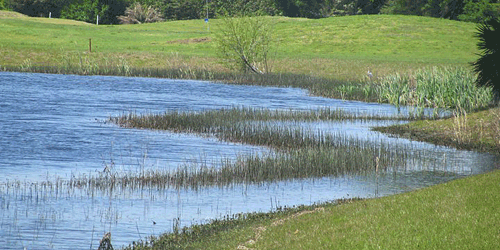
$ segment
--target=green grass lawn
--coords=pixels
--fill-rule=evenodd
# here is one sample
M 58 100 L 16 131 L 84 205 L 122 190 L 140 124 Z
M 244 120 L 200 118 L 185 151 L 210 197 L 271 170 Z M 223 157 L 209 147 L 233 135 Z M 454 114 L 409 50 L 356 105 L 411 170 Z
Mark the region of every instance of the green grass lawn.
M 459 180 L 412 192 L 376 199 L 364 200 L 344 205 L 328 207 L 313 213 L 303 215 L 266 226 L 266 230 L 262 232 L 253 247 L 257 249 L 437 249 L 494 249 L 500 245 L 500 171 Z
M 431 65 L 465 65 L 476 59 L 475 24 L 425 17 L 389 15 L 366 15 L 315 19 L 269 17 L 270 21 L 275 24 L 275 37 L 279 41 L 274 66 L 276 72 L 301 73 L 340 79 L 364 77 L 369 67 L 377 75 L 398 72 L 404 72 Z M 33 18 L 12 14 L 12 12 L 0 11 L 0 65 L 20 65 L 28 58 L 35 64 L 61 65 L 69 55 L 86 53 L 89 48 L 89 39 L 92 39 L 93 56 L 99 58 L 123 58 L 132 66 L 169 68 L 189 65 L 194 68 L 206 68 L 220 71 L 224 70 L 217 63 L 212 36 L 220 20 L 210 20 L 210 33 L 203 20 L 173 21 L 151 24 L 129 25 L 96 25 L 61 19 Z

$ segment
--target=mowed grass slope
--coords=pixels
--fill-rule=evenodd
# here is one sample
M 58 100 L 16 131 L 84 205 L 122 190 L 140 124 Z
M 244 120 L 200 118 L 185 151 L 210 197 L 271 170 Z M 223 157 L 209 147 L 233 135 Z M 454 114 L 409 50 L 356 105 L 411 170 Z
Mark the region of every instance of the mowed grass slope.
M 477 58 L 476 40 L 473 36 L 475 29 L 475 24 L 425 17 L 389 15 L 367 15 L 314 19 L 269 17 L 269 22 L 275 24 L 275 37 L 279 41 L 274 66 L 276 72 L 302 73 L 341 79 L 363 77 L 369 67 L 377 75 L 398 72 L 400 73 L 431 65 L 466 65 Z M 92 39 L 92 56 L 99 58 L 124 58 L 131 67 L 158 67 L 162 68 L 186 66 L 194 68 L 206 68 L 218 71 L 224 70 L 217 63 L 213 36 L 221 20 L 210 19 L 210 33 L 203 20 L 174 21 L 150 24 L 130 25 L 97 25 L 61 19 L 31 18 L 0 10 L 0 65 L 7 66 L 21 65 L 28 57 L 33 64 L 60 65 L 70 55 L 86 53 L 89 48 L 89 39 Z
M 253 245 L 257 249 L 437 249 L 496 249 L 500 244 L 500 181 L 500 171 L 454 181 L 412 192 L 376 199 L 365 200 L 338 206 L 328 207 L 323 211 L 304 215 L 269 226 L 260 235 L 260 239 Z

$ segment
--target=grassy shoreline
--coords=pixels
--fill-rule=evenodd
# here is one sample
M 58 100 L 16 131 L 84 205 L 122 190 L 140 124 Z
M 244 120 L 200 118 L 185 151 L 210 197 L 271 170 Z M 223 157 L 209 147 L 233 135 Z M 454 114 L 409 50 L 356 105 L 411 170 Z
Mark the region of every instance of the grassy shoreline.
M 271 213 L 256 213 L 236 215 L 232 218 L 214 221 L 208 224 L 191 226 L 142 242 L 135 243 L 124 249 L 307 249 L 433 249 L 489 249 L 500 244 L 500 214 L 497 209 L 500 204 L 500 170 L 491 172 L 409 192 L 386 197 L 360 200 L 356 199 L 339 200 L 322 204 L 286 209 Z

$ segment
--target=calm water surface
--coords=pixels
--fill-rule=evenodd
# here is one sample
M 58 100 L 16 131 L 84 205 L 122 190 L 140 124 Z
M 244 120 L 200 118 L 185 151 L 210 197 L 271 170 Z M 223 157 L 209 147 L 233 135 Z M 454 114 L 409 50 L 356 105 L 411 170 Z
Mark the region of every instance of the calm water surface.
M 197 191 L 187 190 L 116 190 L 112 193 L 92 192 L 76 189 L 61 191 L 54 189 L 34 190 L 32 183 L 96 174 L 108 165 L 120 172 L 154 169 L 173 169 L 182 164 L 201 161 L 216 162 L 221 159 L 268 151 L 264 148 L 223 142 L 210 138 L 202 138 L 193 135 L 120 128 L 105 122 L 108 118 L 130 112 L 145 113 L 172 110 L 195 111 L 235 106 L 256 107 L 275 109 L 310 109 L 326 107 L 391 115 L 399 111 L 394 106 L 337 100 L 308 96 L 306 91 L 298 89 L 225 85 L 200 81 L 113 77 L 12 73 L 0 72 L 0 247 L 8 249 L 96 249 L 104 232 L 111 232 L 114 246 L 119 247 L 148 236 L 170 231 L 176 223 L 183 226 L 241 212 L 269 211 L 279 206 L 289 206 L 312 203 L 353 196 L 371 197 L 398 193 L 498 168 L 500 159 L 490 155 L 458 150 L 389 137 L 369 130 L 371 126 L 391 124 L 395 122 L 349 122 L 337 123 L 325 122 L 302 124 L 314 130 L 336 133 L 340 131 L 348 135 L 373 142 L 389 142 L 395 146 L 409 146 L 417 158 L 408 168 L 389 175 L 348 176 L 344 177 L 300 180 L 254 185 L 239 185 L 223 188 L 205 188 Z

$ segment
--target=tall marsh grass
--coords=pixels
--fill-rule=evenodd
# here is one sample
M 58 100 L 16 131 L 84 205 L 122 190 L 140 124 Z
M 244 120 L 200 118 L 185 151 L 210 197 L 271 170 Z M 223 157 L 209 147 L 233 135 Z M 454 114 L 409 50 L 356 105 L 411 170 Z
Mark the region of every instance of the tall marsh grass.
M 402 120 L 407 118 L 400 116 L 385 117 L 377 114 L 355 113 L 350 113 L 340 109 L 321 108 L 316 110 L 306 110 L 302 111 L 294 110 L 280 110 L 260 109 L 240 107 L 235 107 L 217 110 L 209 110 L 198 112 L 188 112 L 170 111 L 160 114 L 134 114 L 136 113 L 125 114 L 119 117 L 110 118 L 111 121 L 121 126 L 126 127 L 166 130 L 177 132 L 209 134 L 218 138 L 224 140 L 267 146 L 286 139 L 284 135 L 298 137 L 298 134 L 304 138 L 307 138 L 302 130 L 281 124 L 278 122 L 293 121 L 347 121 L 355 119 L 358 120 Z M 289 143 L 281 142 L 284 145 Z M 269 143 L 261 143 L 267 141 Z
M 236 107 L 231 109 L 211 110 L 196 112 L 184 112 L 172 111 L 161 114 L 153 114 L 145 115 L 129 114 L 110 119 L 117 124 L 126 127 L 166 130 L 177 132 L 194 133 L 216 137 L 221 140 L 263 146 L 274 149 L 271 153 L 240 157 L 234 161 L 225 160 L 217 167 L 210 167 L 205 164 L 184 165 L 173 171 L 151 171 L 136 175 L 117 178 L 121 186 L 139 182 L 145 185 L 158 185 L 162 187 L 189 187 L 193 188 L 210 185 L 225 186 L 237 183 L 257 183 L 302 178 L 316 178 L 363 173 L 377 170 L 396 169 L 406 164 L 406 149 L 396 149 L 386 144 L 378 145 L 340 134 L 334 134 L 311 130 L 298 125 L 294 126 L 294 122 L 327 120 L 346 121 L 354 119 L 389 119 L 378 115 L 354 114 L 339 110 L 324 109 L 301 111 L 289 111 Z
M 370 173 L 376 171 L 394 171 L 405 166 L 407 156 L 403 150 L 395 152 L 389 149 L 390 145 L 384 145 L 380 147 L 366 144 L 352 143 L 338 147 L 325 146 L 321 147 L 306 147 L 285 152 L 276 152 L 260 155 L 240 156 L 237 160 L 231 161 L 226 159 L 221 162 L 220 166 L 208 166 L 202 163 L 180 165 L 175 171 L 161 170 L 150 170 L 133 173 L 109 173 L 96 176 L 85 176 L 72 180 L 71 185 L 76 187 L 102 191 L 115 190 L 138 190 L 147 189 L 184 188 L 197 189 L 209 186 L 226 187 L 241 184 L 257 184 L 295 179 L 316 178 Z
M 236 108 L 195 112 L 171 112 L 155 115 L 140 115 L 130 114 L 110 119 L 121 126 L 196 133 L 206 136 L 214 136 L 222 140 L 270 147 L 271 151 L 243 156 L 239 156 L 233 160 L 225 158 L 211 164 L 201 161 L 182 164 L 175 169 L 147 169 L 141 168 L 136 171 L 118 171 L 111 167 L 101 172 L 73 176 L 68 180 L 60 179 L 38 183 L 28 183 L 14 182 L 6 185 L 6 189 L 19 190 L 24 194 L 37 200 L 47 194 L 56 195 L 63 192 L 73 193 L 77 190 L 82 190 L 91 196 L 98 192 L 111 195 L 115 192 L 130 190 L 152 190 L 172 188 L 179 189 L 197 189 L 209 186 L 226 187 L 242 184 L 257 184 L 297 179 L 366 174 L 378 171 L 395 171 L 406 167 L 411 152 L 408 148 L 382 143 L 375 143 L 347 136 L 341 133 L 327 133 L 310 129 L 299 125 L 295 126 L 293 122 L 304 121 L 333 120 L 344 121 L 355 119 L 388 119 L 382 117 L 347 113 L 343 111 L 325 109 L 301 111 L 287 111 L 245 108 Z
M 492 105 L 493 97 L 492 87 L 479 87 L 475 85 L 476 76 L 470 70 L 463 68 L 441 67 L 435 67 L 419 70 L 411 75 L 402 75 L 396 74 L 383 77 L 378 80 L 379 102 L 386 102 L 398 106 L 402 105 L 439 108 L 452 109 L 461 108 L 468 111 L 483 109 Z

